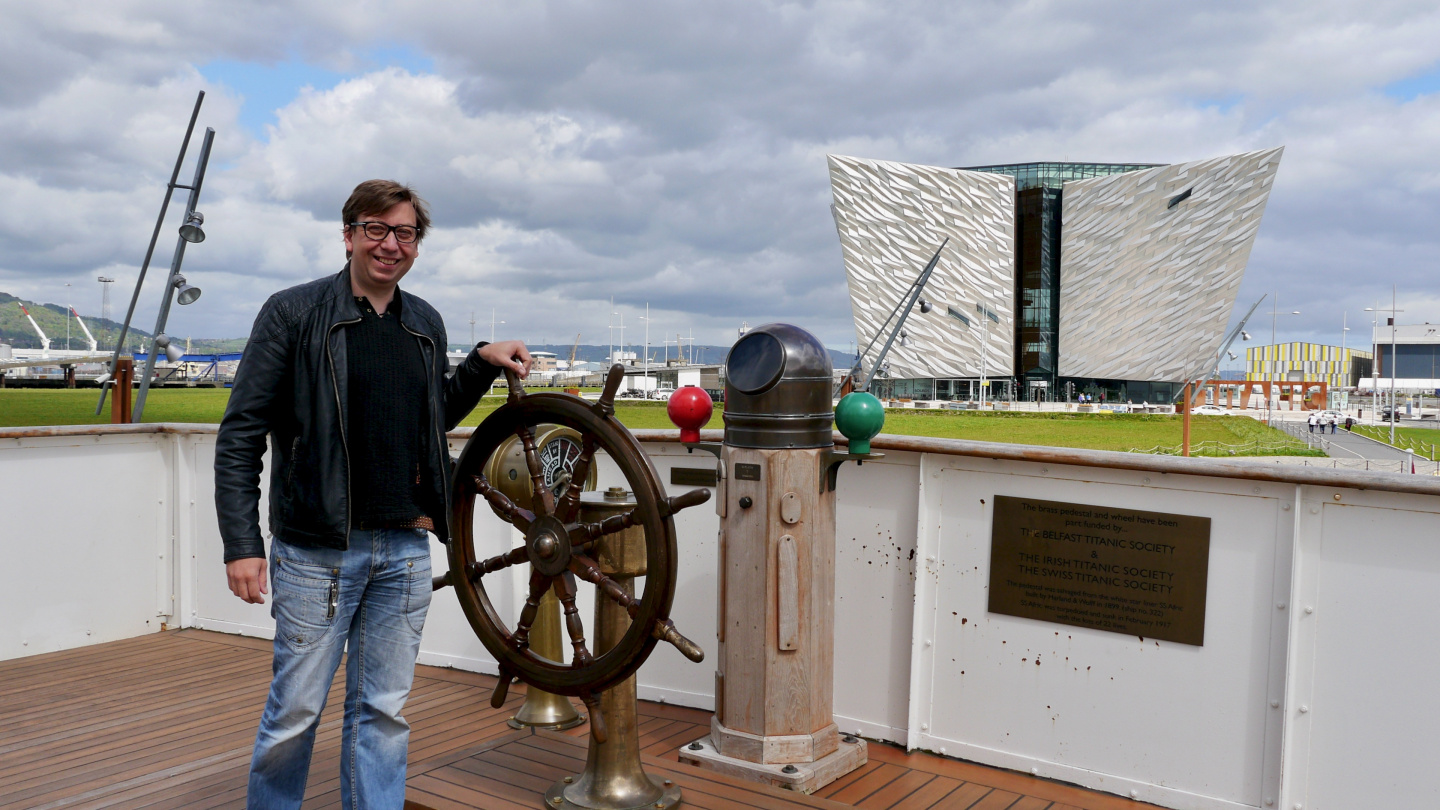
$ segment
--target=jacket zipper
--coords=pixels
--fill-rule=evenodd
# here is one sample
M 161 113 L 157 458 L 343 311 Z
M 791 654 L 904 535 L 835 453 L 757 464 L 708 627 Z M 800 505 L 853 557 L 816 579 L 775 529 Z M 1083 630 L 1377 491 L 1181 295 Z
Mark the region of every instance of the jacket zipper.
M 351 472 L 349 464 L 350 460 L 346 435 L 345 415 L 344 406 L 339 397 L 338 386 L 338 376 L 336 372 L 330 340 L 336 328 L 345 325 L 362 322 L 360 317 L 349 321 L 336 322 L 327 330 L 326 341 L 326 351 L 332 378 L 332 386 L 337 406 L 337 420 L 340 430 L 342 442 L 342 450 L 345 456 L 346 486 L 346 515 L 345 546 L 348 550 L 351 531 L 352 517 Z
M 447 544 L 449 540 L 448 519 L 451 510 L 448 481 L 448 449 L 448 445 L 441 434 L 432 403 L 432 409 L 431 418 L 437 440 L 437 450 L 441 453 L 442 459 L 441 471 L 443 478 L 439 483 L 442 493 L 444 512 L 442 519 L 447 521 L 445 536 Z M 432 352 L 432 361 L 426 364 L 427 388 L 427 401 L 433 392 L 433 357 L 438 351 L 433 340 L 428 336 L 416 332 L 410 329 L 402 321 L 400 326 L 417 338 L 426 342 L 430 345 Z
M 326 619 L 333 619 L 336 615 L 338 600 L 338 582 L 332 581 L 329 586 L 328 601 Z

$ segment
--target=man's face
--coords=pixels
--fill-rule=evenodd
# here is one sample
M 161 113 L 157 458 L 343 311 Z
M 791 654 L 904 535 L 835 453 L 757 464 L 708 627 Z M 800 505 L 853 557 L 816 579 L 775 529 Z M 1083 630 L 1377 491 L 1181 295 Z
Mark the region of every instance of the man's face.
M 393 230 L 381 241 L 375 241 L 366 236 L 362 229 L 348 227 L 348 222 L 344 234 L 345 247 L 351 254 L 351 274 L 361 287 L 375 289 L 393 288 L 409 270 L 418 254 L 419 241 L 408 244 L 399 243 Z M 402 202 L 382 213 L 362 215 L 357 221 L 379 221 L 391 226 L 406 225 L 414 227 L 417 221 L 414 207 L 408 202 Z

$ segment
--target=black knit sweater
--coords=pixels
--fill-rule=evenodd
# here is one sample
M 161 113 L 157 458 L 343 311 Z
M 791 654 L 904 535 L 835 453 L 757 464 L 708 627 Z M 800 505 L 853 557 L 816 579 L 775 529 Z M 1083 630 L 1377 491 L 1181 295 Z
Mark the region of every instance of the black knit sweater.
M 420 517 L 443 519 L 434 499 L 422 455 L 430 419 L 426 411 L 426 367 L 418 338 L 404 329 L 400 321 L 402 298 L 399 289 L 384 315 L 379 315 L 364 297 L 356 297 L 363 320 L 347 328 L 348 411 L 346 425 L 348 440 L 354 525 L 359 528 L 414 527 Z

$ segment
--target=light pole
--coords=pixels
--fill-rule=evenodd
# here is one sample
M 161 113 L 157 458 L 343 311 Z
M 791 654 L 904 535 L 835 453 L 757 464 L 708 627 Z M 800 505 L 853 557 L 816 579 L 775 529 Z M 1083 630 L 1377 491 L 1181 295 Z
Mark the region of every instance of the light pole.
M 71 283 L 65 282 L 66 289 L 66 350 L 70 351 L 71 325 L 71 309 L 72 305 L 71 300 Z
M 492 315 L 490 341 L 493 343 L 495 339 L 495 327 L 497 323 L 504 324 L 507 322 L 503 320 L 496 321 L 496 310 L 492 306 Z M 472 322 L 472 332 L 473 330 L 473 320 Z
M 1278 382 L 1279 349 L 1276 340 L 1276 328 L 1278 316 L 1282 314 L 1293 315 L 1300 315 L 1300 311 L 1291 311 L 1287 313 L 1278 311 L 1278 293 L 1272 293 L 1272 332 L 1271 351 L 1273 356 L 1271 362 L 1271 369 L 1272 377 Z M 1276 390 L 1278 396 L 1278 387 Z
M 649 310 L 649 306 L 647 301 L 646 308 L 646 315 L 640 317 L 645 323 L 645 351 L 643 373 L 644 379 L 643 388 L 647 392 L 646 396 L 649 396 L 649 387 L 648 368 L 650 363 L 649 352 L 648 332 L 650 323 Z
M 472 346 L 476 343 L 475 336 L 475 325 L 476 323 L 474 310 L 470 314 L 469 324 L 471 331 L 471 340 L 470 342 Z
M 1397 308 L 1396 289 L 1392 284 L 1392 308 L 1382 309 L 1376 306 L 1373 311 L 1385 311 L 1390 313 L 1391 339 L 1391 358 L 1389 363 L 1391 372 L 1390 413 L 1388 420 L 1390 427 L 1390 443 L 1394 445 L 1395 435 L 1395 426 L 1398 416 L 1396 412 L 1396 393 L 1398 356 L 1396 346 L 1396 332 L 1398 313 L 1404 311 Z M 1376 368 L 1375 375 L 1378 396 L 1378 364 L 1371 364 Z M 1380 353 L 1378 349 L 1375 353 L 1377 360 Z

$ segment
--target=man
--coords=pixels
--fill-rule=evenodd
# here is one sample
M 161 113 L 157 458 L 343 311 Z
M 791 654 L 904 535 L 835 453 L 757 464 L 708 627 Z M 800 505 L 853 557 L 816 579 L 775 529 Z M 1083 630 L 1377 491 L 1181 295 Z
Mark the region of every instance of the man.
M 343 208 L 343 237 L 349 261 L 339 274 L 281 291 L 270 298 L 257 316 L 219 432 L 216 449 L 216 500 L 230 589 L 243 600 L 260 605 L 268 591 L 265 549 L 258 518 L 259 479 L 268 436 L 272 453 L 269 497 L 271 612 L 276 622 L 272 683 L 256 741 L 249 778 L 249 808 L 300 808 L 317 727 L 341 654 L 348 649 L 341 759 L 341 795 L 344 808 L 402 808 L 409 726 L 400 714 L 410 690 L 431 591 L 428 531 L 447 541 L 449 453 L 444 434 L 470 412 L 504 367 L 526 376 L 532 359 L 521 341 L 480 344 L 449 374 L 442 318 L 424 301 L 397 286 L 413 264 L 430 223 L 426 205 L 409 187 L 373 179 L 358 185 Z

